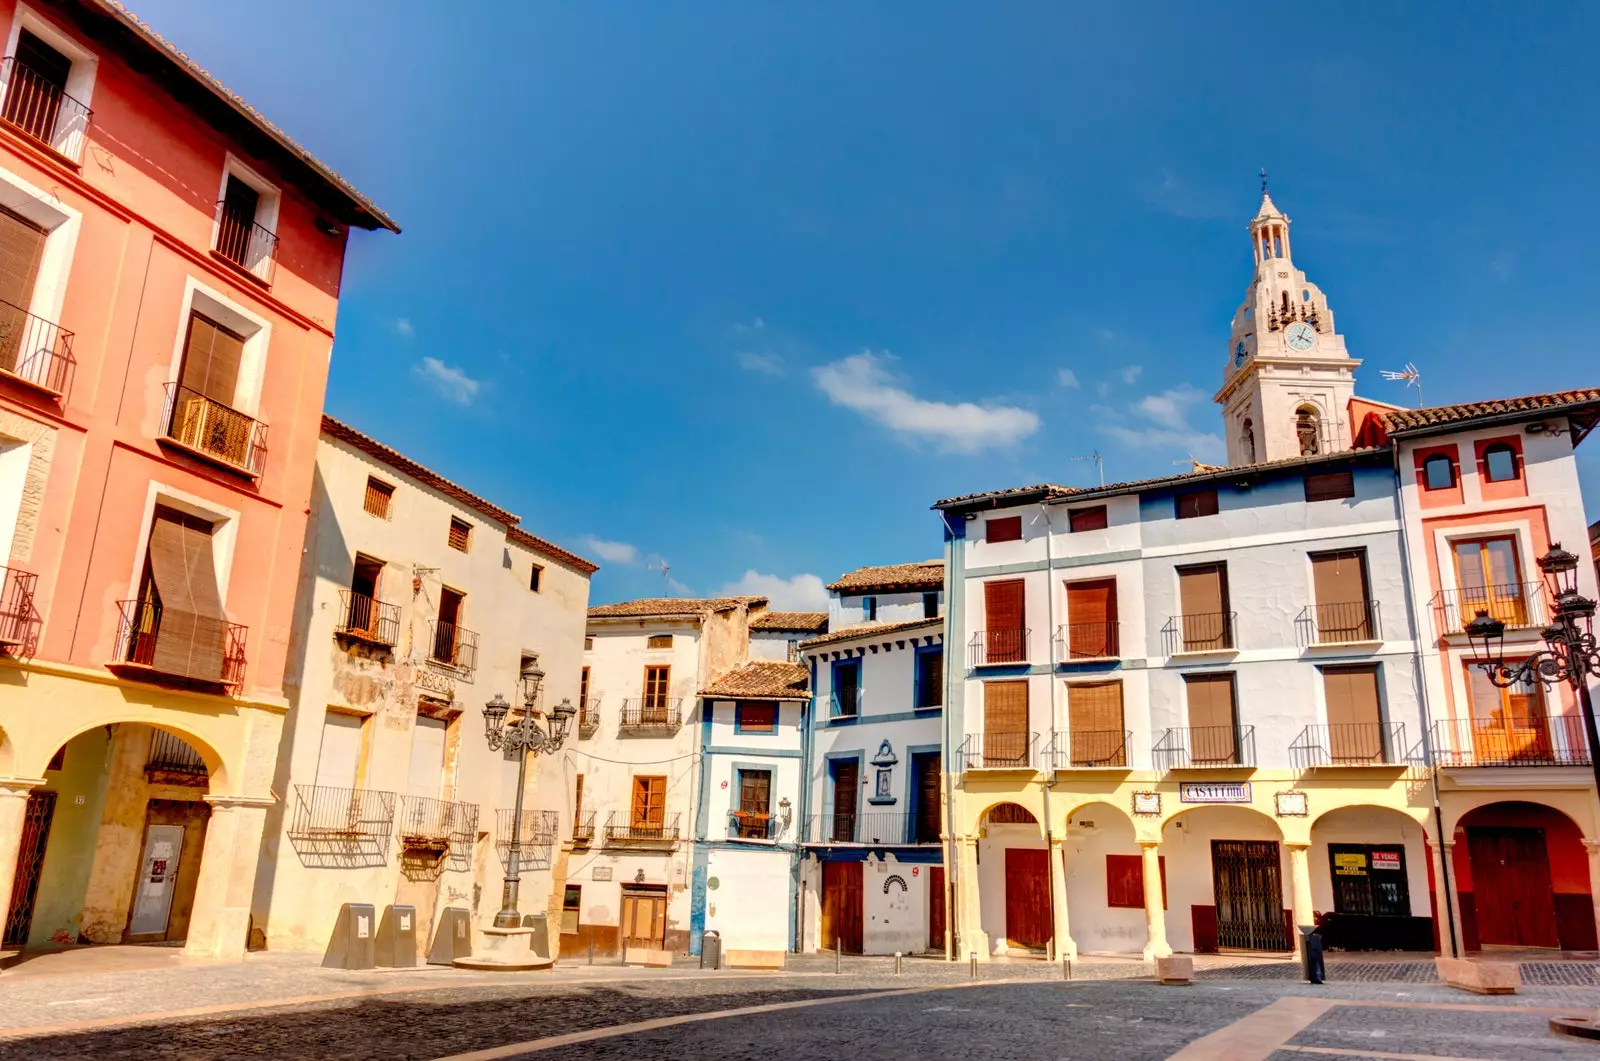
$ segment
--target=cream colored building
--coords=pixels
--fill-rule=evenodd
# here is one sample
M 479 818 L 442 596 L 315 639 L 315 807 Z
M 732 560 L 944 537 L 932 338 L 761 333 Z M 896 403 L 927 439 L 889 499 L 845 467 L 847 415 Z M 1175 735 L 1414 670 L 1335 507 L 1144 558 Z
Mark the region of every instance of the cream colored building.
M 545 674 L 539 707 L 579 701 L 582 643 L 592 563 L 519 529 L 516 517 L 340 422 L 323 418 L 286 686 L 290 700 L 273 786 L 280 799 L 269 815 L 252 910 L 254 945 L 287 950 L 322 950 L 343 903 L 412 905 L 418 910 L 418 949 L 426 949 L 438 910 L 448 906 L 468 908 L 476 927 L 488 926 L 499 907 L 519 763 L 487 747 L 481 706 L 497 694 L 522 704 L 522 674 L 534 664 Z M 551 892 L 550 861 L 555 839 L 555 815 L 538 813 L 536 776 L 550 761 L 543 756 L 528 763 L 521 908 L 525 914 L 546 912 Z

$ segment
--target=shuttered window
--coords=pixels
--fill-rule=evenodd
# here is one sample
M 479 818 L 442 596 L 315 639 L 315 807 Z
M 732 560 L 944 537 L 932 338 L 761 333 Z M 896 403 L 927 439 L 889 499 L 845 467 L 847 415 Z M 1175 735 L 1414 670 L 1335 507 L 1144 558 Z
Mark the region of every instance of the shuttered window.
M 1078 659 L 1113 657 L 1118 656 L 1116 583 L 1115 578 L 1067 583 L 1067 635 L 1069 657 Z
M 1234 679 L 1232 674 L 1185 675 L 1186 696 L 1190 731 L 1188 747 L 1191 760 L 1196 763 L 1229 763 L 1238 761 Z
M 24 336 L 28 334 L 27 315 L 46 238 L 44 231 L 16 214 L 0 208 L 0 371 L 15 372 L 19 370 L 19 362 L 33 351 L 23 351 Z M 23 366 L 24 373 L 29 366 Z
M 1228 618 L 1228 596 L 1225 564 L 1208 564 L 1178 569 L 1182 647 L 1186 651 L 1201 651 L 1232 647 L 1231 623 Z
M 1177 519 L 1184 519 L 1215 515 L 1219 512 L 1218 492 L 1214 489 L 1210 489 L 1175 495 L 1175 515 Z
M 584 808 L 583 804 L 584 798 L 584 779 L 585 775 L 580 773 L 575 776 L 574 795 L 574 816 L 575 820 L 581 818 Z
M 660 827 L 664 822 L 666 786 L 667 778 L 663 776 L 641 776 L 634 778 L 633 796 L 631 810 L 631 822 L 634 827 L 647 826 Z
M 1107 882 L 1107 906 L 1119 908 L 1144 908 L 1143 858 L 1139 855 L 1110 854 L 1106 856 Z M 1167 888 L 1164 856 L 1159 856 L 1163 903 L 1163 908 L 1167 907 Z
M 389 519 L 390 506 L 395 487 L 369 475 L 367 481 L 363 507 L 366 512 L 380 518 Z
M 415 797 L 440 798 L 444 772 L 448 723 L 440 719 L 418 716 L 414 729 L 407 789 L 406 794 Z
M 360 754 L 363 740 L 364 718 L 356 715 L 330 711 L 325 716 L 315 782 L 317 786 L 350 789 L 356 787 Z
M 1340 550 L 1331 552 L 1311 554 L 1318 641 L 1323 643 L 1366 641 L 1375 637 L 1368 599 L 1368 591 L 1364 550 Z
M 985 520 L 985 540 L 989 543 L 1007 542 L 1020 540 L 1022 536 L 1021 516 L 992 518 Z
M 1108 525 L 1108 511 L 1107 506 L 1102 505 L 1083 508 L 1074 509 L 1069 512 L 1069 524 L 1070 532 L 1075 533 L 1106 529 Z
M 1074 683 L 1068 686 L 1069 749 L 1072 765 L 1126 765 L 1125 734 L 1123 716 L 1122 684 L 1119 680 L 1106 682 Z
M 457 518 L 451 518 L 448 534 L 448 544 L 450 548 L 463 552 L 467 552 L 469 548 L 470 536 L 472 528 L 470 524 Z
M 1029 724 L 1028 681 L 993 681 L 984 683 L 983 762 L 989 766 L 1001 766 L 1011 763 L 1022 765 L 1027 764 L 1030 738 Z
M 1328 728 L 1329 751 L 1334 763 L 1383 762 L 1385 757 L 1384 734 L 1381 725 L 1379 669 L 1375 664 L 1323 667 L 1324 693 Z
M 739 770 L 740 793 L 739 798 L 739 810 L 747 814 L 756 815 L 765 815 L 769 813 L 770 802 L 771 772 L 766 770 Z
M 164 507 L 156 508 L 147 549 L 149 578 L 155 598 L 159 603 L 159 629 L 150 662 L 154 670 L 211 681 L 221 680 L 225 642 L 225 619 L 215 571 L 211 522 Z
M 256 263 L 252 261 L 254 228 L 261 194 L 235 175 L 230 174 L 227 181 L 218 232 L 216 251 L 236 264 L 248 267 Z
M 1353 472 L 1348 469 L 1339 471 L 1314 474 L 1307 474 L 1304 478 L 1304 494 L 1306 502 L 1353 498 L 1354 492 Z
M 776 731 L 777 709 L 775 704 L 753 701 L 743 701 L 735 705 L 736 730 L 743 732 L 771 733 Z
M 919 709 L 942 706 L 944 693 L 943 647 L 929 647 L 918 649 L 916 657 L 916 698 L 914 706 Z
M 182 397 L 202 396 L 230 408 L 234 403 L 245 341 L 243 337 L 199 313 L 191 313 L 179 383 L 188 393 Z
M 1021 580 L 988 581 L 984 585 L 986 620 L 985 645 L 986 663 L 1023 662 L 1026 658 L 1023 634 L 1025 610 L 1025 583 Z
M 647 649 L 670 649 L 673 644 L 673 637 L 670 633 L 663 635 L 650 635 L 647 639 Z

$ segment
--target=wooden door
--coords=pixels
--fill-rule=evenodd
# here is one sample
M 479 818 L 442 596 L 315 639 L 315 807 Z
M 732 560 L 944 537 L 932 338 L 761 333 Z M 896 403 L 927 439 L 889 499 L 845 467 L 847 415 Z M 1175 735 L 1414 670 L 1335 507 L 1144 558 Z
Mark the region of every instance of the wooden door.
M 855 841 L 859 788 L 859 763 L 853 759 L 837 761 L 832 764 L 833 786 L 833 807 L 831 839 L 836 842 L 851 842 Z
M 1029 739 L 1028 681 L 984 682 L 984 716 L 982 765 L 986 767 L 1023 766 L 1028 764 Z
M 1233 638 L 1228 613 L 1228 599 L 1225 564 L 1209 564 L 1179 570 L 1181 645 L 1182 651 L 1205 651 L 1233 647 Z
M 1283 903 L 1279 849 L 1276 841 L 1212 840 L 1212 857 L 1218 943 L 1224 948 L 1279 951 L 1291 949 Z
M 1070 659 L 1088 659 L 1114 657 L 1118 655 L 1116 595 L 1115 578 L 1069 583 L 1067 587 L 1067 654 Z
M 943 952 L 945 947 L 946 919 L 946 893 L 945 872 L 943 866 L 934 866 L 930 868 L 929 890 L 929 950 Z
M 1479 939 L 1485 945 L 1557 948 L 1559 941 L 1544 829 L 1511 827 L 1467 827 Z
M 843 953 L 858 954 L 863 951 L 863 862 L 824 861 L 823 866 L 823 909 L 821 945 L 826 949 L 839 948 Z
M 912 767 L 914 774 L 913 784 L 916 802 L 912 838 L 914 842 L 925 843 L 938 842 L 941 829 L 941 762 L 938 753 L 924 753 L 913 756 Z
M 3 942 L 7 945 L 25 945 L 28 941 L 57 795 L 54 791 L 35 791 L 28 793 L 18 853 L 13 888 L 4 928 Z
M 1025 661 L 1026 657 L 1024 639 L 1025 599 L 1023 580 L 1007 580 L 984 583 L 986 619 L 984 662 L 991 664 Z
M 1311 555 L 1314 587 L 1317 641 L 1321 643 L 1341 643 L 1371 640 L 1375 636 L 1367 603 L 1368 593 L 1364 550 L 1342 550 Z
M 1051 915 L 1047 852 L 1041 849 L 1005 848 L 1005 906 L 1006 938 L 1009 945 L 1044 950 L 1050 937 Z
M 627 889 L 622 894 L 622 922 L 620 927 L 624 947 L 663 949 L 666 923 L 666 895 L 662 892 Z

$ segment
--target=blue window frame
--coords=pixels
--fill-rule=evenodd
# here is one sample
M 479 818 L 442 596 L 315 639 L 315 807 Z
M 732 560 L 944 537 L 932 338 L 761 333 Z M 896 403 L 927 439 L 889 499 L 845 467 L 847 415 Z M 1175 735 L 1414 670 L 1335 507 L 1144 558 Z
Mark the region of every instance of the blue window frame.
M 772 734 L 777 731 L 778 705 L 772 702 L 739 701 L 735 704 L 734 713 L 735 733 L 755 733 Z
M 862 668 L 860 659 L 836 660 L 832 665 L 832 714 L 836 717 L 854 717 L 860 714 Z
M 917 709 L 928 709 L 941 707 L 943 703 L 944 689 L 943 645 L 926 645 L 916 648 L 914 675 L 913 706 Z
M 876 621 L 877 617 L 877 598 L 874 596 L 868 596 L 863 598 L 863 614 L 866 621 Z

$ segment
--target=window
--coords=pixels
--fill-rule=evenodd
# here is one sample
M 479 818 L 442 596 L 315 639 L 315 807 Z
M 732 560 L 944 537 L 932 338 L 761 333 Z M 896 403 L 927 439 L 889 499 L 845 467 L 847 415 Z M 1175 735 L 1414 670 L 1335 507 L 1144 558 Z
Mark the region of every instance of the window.
M 981 644 L 983 651 L 982 661 L 987 664 L 1018 663 L 1025 662 L 1027 657 L 1025 621 L 1025 583 L 1021 579 L 984 582 L 985 614 L 986 626 Z
M 589 698 L 590 666 L 582 666 L 580 674 L 580 707 L 587 707 Z
M 1537 682 L 1516 684 L 1504 689 L 1495 686 L 1482 669 L 1469 663 L 1466 667 L 1471 709 L 1476 742 L 1481 748 L 1484 743 L 1482 733 L 1494 731 L 1503 731 L 1520 732 L 1530 744 L 1549 741 L 1543 726 L 1547 715 L 1542 683 Z
M 919 709 L 936 708 L 942 706 L 944 677 L 943 654 L 942 645 L 920 646 L 916 651 L 915 692 L 914 708 Z
M 664 711 L 668 706 L 670 682 L 670 666 L 660 665 L 654 665 L 645 667 L 643 707 L 649 710 Z
M 269 285 L 273 279 L 278 246 L 276 228 L 280 197 L 279 192 L 237 159 L 228 156 L 215 217 L 214 254 Z
M 1107 854 L 1106 859 L 1107 881 L 1107 906 L 1115 908 L 1131 908 L 1144 909 L 1144 895 L 1143 860 L 1141 855 Z M 1163 908 L 1167 908 L 1167 887 L 1164 856 L 1158 856 L 1159 870 L 1161 878 Z
M 1241 422 L 1240 437 L 1242 450 L 1246 463 L 1253 464 L 1257 462 L 1257 451 L 1252 418 L 1247 417 Z M 1242 358 L 1243 344 L 1240 344 Z
M 1328 846 L 1335 913 L 1356 915 L 1410 917 L 1411 911 L 1403 844 L 1375 845 L 1331 843 Z
M 581 886 L 575 885 L 565 885 L 560 930 L 562 934 L 576 934 L 580 931 Z
M 1090 659 L 1113 658 L 1119 656 L 1116 580 L 1112 578 L 1069 583 L 1066 587 L 1067 608 L 1066 619 L 1066 650 L 1069 659 Z
M 1108 525 L 1108 510 L 1106 505 L 1101 505 L 1069 510 L 1069 529 L 1071 533 L 1078 533 L 1106 529 Z
M 1352 470 L 1347 469 L 1328 473 L 1308 474 L 1304 476 L 1304 494 L 1306 502 L 1353 498 L 1355 493 Z
M 472 525 L 458 518 L 452 517 L 450 521 L 447 541 L 450 548 L 463 552 L 468 552 Z
M 777 709 L 775 704 L 768 702 L 743 701 L 735 703 L 735 731 L 742 733 L 775 733 L 777 726 Z
M 356 788 L 366 718 L 359 715 L 328 711 L 324 720 L 315 779 L 315 786 L 349 790 Z
M 1175 495 L 1175 515 L 1177 519 L 1187 519 L 1215 515 L 1219 512 L 1218 492 L 1214 489 L 1208 489 Z
M 463 632 L 460 627 L 465 594 L 446 587 L 441 587 L 433 643 L 432 658 L 437 661 L 452 664 L 456 662 Z
M 1069 747 L 1071 765 L 1076 767 L 1125 766 L 1127 762 L 1121 681 L 1075 683 L 1068 686 Z
M 940 838 L 942 817 L 940 807 L 942 788 L 940 752 L 917 752 L 911 755 L 912 840 L 917 843 L 936 843 Z
M 584 651 L 592 651 L 594 648 L 594 639 L 591 635 L 584 638 Z
M 1295 421 L 1295 428 L 1301 455 L 1315 455 L 1321 453 L 1320 436 L 1320 418 L 1316 409 L 1310 406 L 1303 406 L 1296 410 Z
M 1192 764 L 1227 764 L 1239 762 L 1238 737 L 1234 676 L 1230 673 L 1218 674 L 1184 674 L 1189 726 L 1187 747 Z
M 1424 487 L 1429 490 L 1442 490 L 1454 488 L 1456 482 L 1455 462 L 1446 454 L 1435 454 L 1424 461 L 1422 466 Z
M 45 382 L 27 363 L 40 336 L 24 334 L 30 332 L 28 311 L 31 306 L 49 233 L 33 222 L 0 206 L 0 326 L 5 330 L 0 336 L 0 370 L 37 382 Z
M 74 162 L 80 161 L 91 112 L 86 101 L 93 79 L 93 62 L 79 63 L 76 71 L 73 58 L 26 28 L 19 32 L 13 56 L 9 57 L 4 104 L 0 116 L 27 135 Z
M 1031 740 L 1029 725 L 1028 681 L 984 681 L 982 764 L 987 767 L 1028 766 Z
M 863 597 L 863 614 L 866 621 L 876 621 L 878 608 L 877 609 L 878 602 L 875 596 Z
M 923 595 L 923 608 L 924 618 L 936 618 L 940 615 L 939 604 L 939 592 L 925 592 Z
M 585 775 L 581 773 L 575 775 L 574 796 L 574 821 L 579 823 L 584 813 L 584 785 Z
M 445 770 L 448 723 L 441 719 L 417 715 L 415 722 L 406 795 L 430 799 L 440 799 Z
M 242 654 L 236 658 L 216 576 L 212 521 L 159 505 L 152 521 L 138 600 L 124 604 L 124 621 L 129 633 L 124 644 L 127 662 L 149 667 L 152 671 L 215 683 L 232 678 L 233 665 L 243 663 Z
M 829 772 L 832 782 L 832 828 L 829 838 L 835 842 L 853 842 L 856 837 L 856 821 L 859 798 L 860 778 L 860 761 L 855 758 L 833 759 L 829 762 Z
M 667 778 L 663 776 L 635 776 L 634 780 L 630 819 L 630 823 L 635 832 L 654 830 L 658 836 L 665 822 L 665 802 Z
M 1516 539 L 1511 537 L 1490 538 L 1456 541 L 1452 543 L 1459 589 L 1458 620 L 1463 623 L 1471 620 L 1477 610 L 1485 610 L 1493 617 L 1511 626 L 1527 626 L 1530 618 L 1530 607 L 1521 577 Z
M 368 476 L 363 506 L 365 512 L 380 518 L 388 519 L 390 515 L 390 507 L 395 489 L 393 485 L 384 482 L 374 477 Z
M 739 791 L 736 819 L 736 835 L 743 838 L 768 838 L 771 819 L 770 810 L 771 770 L 741 769 L 737 771 Z
M 379 633 L 381 614 L 383 610 L 378 601 L 378 591 L 384 562 L 358 553 L 354 563 L 350 586 L 349 605 L 345 617 L 345 632 L 376 640 Z
M 997 543 L 1021 540 L 1022 536 L 1021 517 L 1017 516 L 989 518 L 985 522 L 985 540 L 989 543 Z
M 256 471 L 259 445 L 258 424 L 254 419 L 234 407 L 247 338 L 198 312 L 191 312 L 178 381 L 169 394 L 170 419 L 167 428 L 167 436 L 192 449 L 242 468 Z
M 832 668 L 832 712 L 834 716 L 853 717 L 859 715 L 861 695 L 861 661 L 857 659 L 834 661 Z
M 1376 634 L 1373 606 L 1369 599 L 1364 549 L 1353 549 L 1309 554 L 1312 570 L 1315 601 L 1316 643 L 1347 643 L 1373 640 Z
M 1502 482 L 1516 479 L 1518 475 L 1518 459 L 1516 451 L 1511 445 L 1504 443 L 1495 443 L 1485 449 L 1483 455 L 1484 477 L 1491 482 Z
M 1187 652 L 1217 651 L 1234 647 L 1232 617 L 1230 612 L 1226 564 L 1218 563 L 1177 568 L 1181 614 L 1177 619 L 1177 650 Z
M 1378 664 L 1322 667 L 1330 758 L 1336 764 L 1382 763 L 1386 761 L 1382 725 Z

